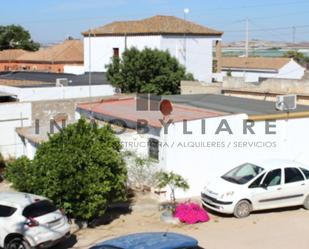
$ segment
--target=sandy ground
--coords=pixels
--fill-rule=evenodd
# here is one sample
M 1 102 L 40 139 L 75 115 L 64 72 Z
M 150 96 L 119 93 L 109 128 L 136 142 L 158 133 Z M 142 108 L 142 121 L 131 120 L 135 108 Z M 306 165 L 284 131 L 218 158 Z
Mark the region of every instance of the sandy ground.
M 160 214 L 156 201 L 148 195 L 140 195 L 136 199 L 131 213 L 121 215 L 108 224 L 96 227 L 95 229 L 85 229 L 75 232 L 71 240 L 54 248 L 61 249 L 75 248 L 86 249 L 98 242 L 118 236 L 138 232 L 169 231 L 178 232 L 192 236 L 199 240 L 201 247 L 205 249 L 272 249 L 276 248 L 285 249 L 309 249 L 309 212 L 301 208 L 295 208 L 266 212 L 256 213 L 245 219 L 238 219 L 228 216 L 221 216 L 214 214 L 210 214 L 211 220 L 207 223 L 192 225 L 170 225 L 160 222 Z M 0 184 L 1 191 L 3 191 L 3 184 Z

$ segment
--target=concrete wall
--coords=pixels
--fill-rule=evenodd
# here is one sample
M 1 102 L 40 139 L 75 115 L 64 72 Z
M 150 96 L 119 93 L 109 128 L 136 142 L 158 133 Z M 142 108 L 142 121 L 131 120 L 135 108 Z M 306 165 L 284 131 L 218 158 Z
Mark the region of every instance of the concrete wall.
M 80 98 L 84 98 L 89 97 L 90 93 L 89 90 L 89 86 L 79 86 L 57 87 L 52 87 L 30 88 L 19 88 L 7 86 L 0 86 L 0 91 L 16 94 L 20 102 L 31 101 L 52 100 L 65 99 Z M 91 88 L 91 96 L 93 97 L 114 95 L 115 89 L 110 85 L 92 85 Z
M 209 94 L 219 94 L 221 93 L 222 85 L 221 83 L 206 83 L 195 81 L 181 81 L 181 94 L 204 94 L 202 93 Z
M 276 79 L 268 79 L 261 81 L 257 84 L 246 83 L 243 78 L 226 77 L 222 85 L 223 90 L 227 90 L 229 89 L 234 90 L 236 89 L 244 91 L 256 91 L 283 94 L 292 93 L 302 95 L 309 95 L 309 80 L 298 80 Z
M 220 39 L 215 37 L 206 37 L 186 36 L 185 40 L 183 36 L 164 36 L 157 35 L 153 36 L 132 36 L 122 37 L 118 36 L 104 37 L 84 37 L 84 53 L 85 71 L 104 72 L 106 71 L 105 66 L 111 62 L 111 58 L 113 55 L 113 48 L 119 48 L 119 53 L 122 54 L 125 49 L 125 44 L 127 44 L 127 48 L 136 47 L 140 50 L 144 49 L 146 47 L 154 49 L 155 48 L 163 50 L 167 50 L 178 59 L 180 63 L 186 66 L 188 72 L 192 72 L 195 78 L 202 81 L 211 82 L 212 78 L 213 41 Z M 186 53 L 184 53 L 184 49 L 186 46 Z M 89 51 L 89 46 L 91 43 L 91 48 Z M 89 67 L 91 60 L 91 66 Z M 89 59 L 89 54 L 91 55 Z
M 5 158 L 11 157 L 17 157 L 23 154 L 23 145 L 20 137 L 16 134 L 15 129 L 19 127 L 26 127 L 31 126 L 32 108 L 31 103 L 19 103 L 13 102 L 15 103 L 0 103 L 0 151 Z
M 245 82 L 244 78 L 230 77 L 225 77 L 223 83 L 215 83 L 207 84 L 202 82 L 194 81 L 193 82 L 187 81 L 181 81 L 181 94 L 219 94 L 223 93 L 224 95 L 248 98 L 259 99 L 264 100 L 275 101 L 277 95 L 292 94 L 298 95 L 298 104 L 309 104 L 309 79 L 298 80 L 276 79 L 267 79 L 262 81 L 258 83 L 251 83 Z
M 84 74 L 84 65 L 64 65 L 64 73 L 66 73 L 78 75 Z
M 309 134 L 308 130 L 309 124 L 309 118 L 284 120 L 278 120 L 275 128 L 270 129 L 278 133 L 274 135 L 265 135 L 265 121 L 256 122 L 254 129 L 256 135 L 243 135 L 242 121 L 247 119 L 247 115 L 241 114 L 239 115 L 228 116 L 222 117 L 227 120 L 233 132 L 233 136 L 225 132 L 215 135 L 215 131 L 220 123 L 222 118 L 216 118 L 206 119 L 206 134 L 202 134 L 201 129 L 201 120 L 188 121 L 188 130 L 193 132 L 193 134 L 183 134 L 183 123 L 176 123 L 170 126 L 168 135 L 160 139 L 170 146 L 164 146 L 162 153 L 165 155 L 162 165 L 168 170 L 180 174 L 189 181 L 190 186 L 190 190 L 186 192 L 177 191 L 177 197 L 187 197 L 198 196 L 206 183 L 223 174 L 229 170 L 245 162 L 253 162 L 257 160 L 270 159 L 274 158 L 296 160 L 309 165 L 309 154 L 306 152 L 309 147 Z

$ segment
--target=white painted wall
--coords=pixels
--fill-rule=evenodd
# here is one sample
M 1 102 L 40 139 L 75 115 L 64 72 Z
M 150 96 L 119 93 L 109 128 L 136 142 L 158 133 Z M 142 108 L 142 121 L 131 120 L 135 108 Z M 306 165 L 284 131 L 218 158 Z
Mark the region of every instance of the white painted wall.
M 181 64 L 186 66 L 187 71 L 193 74 L 196 79 L 209 83 L 212 81 L 213 54 L 213 41 L 219 38 L 206 37 L 186 36 L 186 38 L 183 36 L 162 36 L 161 45 L 161 50 L 167 50 L 175 57 L 176 57 Z
M 80 75 L 84 74 L 85 70 L 84 71 L 84 66 L 82 65 L 64 65 L 64 73 L 74 74 L 76 75 Z
M 155 48 L 163 50 L 167 50 L 178 59 L 180 63 L 186 66 L 188 72 L 192 72 L 196 79 L 206 82 L 211 82 L 212 77 L 213 41 L 220 39 L 215 37 L 206 37 L 186 36 L 185 40 L 183 36 L 166 36 L 157 35 L 153 36 L 127 36 L 127 41 L 125 41 L 125 37 L 121 36 L 99 37 L 84 37 L 84 55 L 85 71 L 102 72 L 106 71 L 105 66 L 111 62 L 111 58 L 113 55 L 113 48 L 118 48 L 121 55 L 124 51 L 126 42 L 127 44 L 127 48 L 136 47 L 141 50 L 146 47 L 154 49 Z M 185 63 L 184 48 L 186 46 L 186 61 Z M 91 54 L 90 59 L 89 54 Z
M 52 87 L 30 88 L 20 88 L 5 86 L 0 86 L 0 91 L 16 94 L 20 102 L 30 101 L 53 100 L 61 99 L 84 98 L 89 97 L 89 86 L 78 86 L 56 87 Z M 91 96 L 94 97 L 107 96 L 114 95 L 115 89 L 110 85 L 92 85 L 91 88 Z
M 15 103 L 0 103 L 0 151 L 5 158 L 7 158 L 11 156 L 18 157 L 24 153 L 24 147 L 22 142 L 20 138 L 15 131 L 16 128 L 21 127 L 26 127 L 31 126 L 32 108 L 31 103 L 19 103 L 13 102 Z
M 246 81 L 249 82 L 255 82 L 259 81 L 260 78 L 270 78 L 289 79 L 293 79 L 298 80 L 303 78 L 305 72 L 305 68 L 304 68 L 293 60 L 292 60 L 288 63 L 277 72 L 271 70 L 270 69 L 268 73 L 267 70 L 259 71 L 257 70 L 253 72 L 254 71 L 231 71 L 232 77 L 243 77 L 247 79 Z M 229 70 L 224 70 L 223 68 L 224 73 L 225 77 Z
M 183 135 L 183 123 L 176 123 L 170 126 L 168 135 L 161 135 L 161 141 L 166 141 L 169 146 L 162 147 L 164 157 L 161 163 L 167 171 L 173 171 L 181 175 L 189 181 L 190 186 L 190 190 L 186 192 L 178 191 L 177 197 L 187 197 L 198 196 L 205 184 L 215 178 L 220 176 L 232 168 L 237 166 L 242 163 L 255 160 L 275 158 L 290 159 L 299 161 L 309 165 L 309 154 L 305 152 L 309 146 L 309 133 L 307 128 L 309 124 L 309 118 L 300 119 L 282 120 L 276 122 L 277 128 L 271 130 L 277 130 L 277 135 L 265 135 L 265 122 L 256 122 L 256 135 L 242 135 L 242 124 L 244 119 L 248 116 L 243 114 L 226 117 L 222 117 L 228 120 L 229 124 L 233 131 L 234 135 L 223 133 L 219 135 L 214 135 L 216 129 L 222 118 L 216 118 L 206 119 L 206 135 L 201 135 L 201 125 L 200 120 L 192 121 L 188 121 L 188 130 L 194 131 L 192 135 Z M 256 147 L 251 147 L 248 143 L 246 147 L 234 147 L 238 142 L 242 145 L 246 142 L 253 142 L 258 143 Z M 207 144 L 207 142 L 215 142 L 216 146 Z M 263 142 L 265 147 L 259 147 Z M 181 143 L 183 146 L 176 146 Z
M 277 78 L 290 79 L 302 79 L 305 73 L 305 68 L 300 65 L 293 60 L 291 60 L 291 61 L 279 70 L 279 73 Z
M 33 160 L 37 149 L 37 145 L 36 145 L 28 140 L 29 139 L 25 139 L 25 143 L 23 144 L 24 148 L 23 146 L 24 153 L 23 154 L 31 160 Z
M 119 48 L 119 53 L 122 54 L 125 50 L 125 43 L 127 43 L 127 48 L 135 47 L 141 50 L 146 47 L 154 49 L 155 48 L 160 48 L 161 36 L 156 35 L 154 36 L 127 36 L 127 42 L 124 36 L 97 37 L 84 37 L 84 57 L 85 71 L 88 72 L 91 70 L 93 72 L 106 72 L 105 65 L 109 64 L 113 55 L 113 48 Z M 89 59 L 89 54 L 91 55 Z

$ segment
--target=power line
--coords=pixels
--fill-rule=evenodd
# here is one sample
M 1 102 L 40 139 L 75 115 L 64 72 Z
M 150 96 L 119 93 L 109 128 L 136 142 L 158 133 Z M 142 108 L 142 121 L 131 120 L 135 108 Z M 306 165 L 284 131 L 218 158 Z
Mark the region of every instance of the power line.
M 291 30 L 291 28 L 294 28 L 292 27 L 299 29 L 305 28 L 309 28 L 309 25 L 300 25 L 298 26 L 287 26 L 283 27 L 269 28 L 263 28 L 251 29 L 250 31 L 258 32 L 261 31 L 270 31 L 287 30 Z M 239 33 L 237 32 L 242 32 L 244 31 L 240 29 L 238 30 L 226 30 L 223 32 L 227 33 L 232 32 Z M 251 18 L 250 19 L 251 21 Z

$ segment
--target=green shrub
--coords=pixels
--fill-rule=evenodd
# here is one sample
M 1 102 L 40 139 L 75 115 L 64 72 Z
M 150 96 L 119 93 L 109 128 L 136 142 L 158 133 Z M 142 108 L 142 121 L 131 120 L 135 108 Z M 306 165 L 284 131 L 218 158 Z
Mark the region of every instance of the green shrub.
M 1 153 L 0 154 L 0 168 L 4 168 L 5 166 L 5 162 L 3 157 Z
M 17 160 L 9 162 L 8 163 L 5 170 L 5 178 L 12 183 L 14 188 L 22 192 L 27 192 L 29 189 L 30 184 L 31 186 L 30 172 L 31 162 L 27 157 L 23 156 L 24 157 L 21 157 Z
M 13 182 L 14 186 L 19 190 L 45 196 L 51 199 L 58 207 L 62 207 L 70 217 L 88 220 L 103 215 L 109 203 L 116 200 L 124 199 L 127 176 L 125 164 L 121 152 L 121 144 L 118 138 L 114 134 L 110 126 L 105 126 L 101 129 L 95 124 L 91 124 L 82 119 L 77 123 L 70 125 L 61 132 L 50 137 L 48 142 L 42 143 L 38 148 L 34 160 L 29 163 L 25 158 L 21 158 L 8 166 L 8 179 Z M 27 179 L 24 186 L 19 186 L 18 181 L 22 178 Z M 19 173 L 18 169 L 25 173 Z

